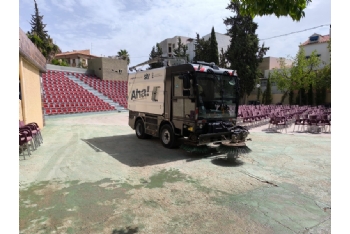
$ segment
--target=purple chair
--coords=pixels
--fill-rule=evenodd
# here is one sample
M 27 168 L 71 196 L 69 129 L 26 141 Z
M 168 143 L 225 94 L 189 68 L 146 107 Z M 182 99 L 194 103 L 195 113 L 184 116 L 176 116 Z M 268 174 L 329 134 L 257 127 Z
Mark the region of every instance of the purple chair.
M 30 147 L 31 147 L 33 152 L 35 150 L 34 146 L 33 137 L 30 129 L 24 127 L 19 129 L 19 145 L 22 149 L 22 151 L 24 147 L 26 147 L 28 151 L 28 154 L 31 155 L 29 148 Z
M 42 142 L 43 144 L 43 139 L 41 133 L 40 128 L 37 123 L 33 122 L 32 123 L 24 124 L 24 122 L 19 120 L 19 127 L 21 128 L 26 127 L 31 129 L 32 133 L 35 143 L 37 149 L 37 144 L 39 147 Z

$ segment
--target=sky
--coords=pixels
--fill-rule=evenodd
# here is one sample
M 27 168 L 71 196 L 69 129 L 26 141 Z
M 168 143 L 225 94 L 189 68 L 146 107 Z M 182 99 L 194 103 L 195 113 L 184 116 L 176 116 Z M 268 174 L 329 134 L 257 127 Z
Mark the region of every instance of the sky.
M 189 1 L 179 0 L 105 0 L 101 1 L 81 0 L 36 0 L 40 15 L 44 16 L 43 21 L 50 36 L 63 52 L 75 50 L 91 49 L 91 53 L 98 56 L 112 56 L 122 49 L 126 49 L 130 56 L 130 67 L 148 60 L 152 48 L 156 43 L 175 36 L 183 36 L 195 38 L 197 32 L 201 37 L 210 33 L 213 26 L 215 31 L 223 34 L 227 32 L 227 28 L 223 21 L 226 17 L 234 16 L 234 12 L 225 9 L 231 0 L 193 0 Z M 277 57 L 296 56 L 299 44 L 307 40 L 309 36 L 315 33 L 323 35 L 329 34 L 331 19 L 331 0 L 313 0 L 304 12 L 306 16 L 297 22 L 288 17 L 281 17 L 269 16 L 257 17 L 253 20 L 258 24 L 257 34 L 259 38 L 269 49 L 266 56 Z M 26 32 L 30 30 L 31 15 L 34 14 L 34 0 L 19 0 L 19 27 Z M 286 34 L 291 35 L 268 39 L 269 38 Z

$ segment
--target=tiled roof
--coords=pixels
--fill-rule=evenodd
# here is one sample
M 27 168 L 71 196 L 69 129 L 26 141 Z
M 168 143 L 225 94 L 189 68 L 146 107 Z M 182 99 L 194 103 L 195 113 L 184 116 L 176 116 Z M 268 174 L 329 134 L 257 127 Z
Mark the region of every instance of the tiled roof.
M 329 35 L 325 35 L 321 36 L 323 35 L 321 35 L 315 34 L 311 36 L 318 35 L 319 37 L 318 41 L 312 42 L 311 43 L 309 39 L 300 45 L 301 46 L 309 45 L 310 44 L 323 43 L 328 42 L 330 39 L 330 35 L 328 34 Z
M 65 52 L 58 54 L 56 54 L 56 57 L 62 57 L 70 55 L 83 55 L 91 57 L 96 57 L 96 58 L 99 56 L 92 55 L 91 56 L 90 51 L 89 49 L 87 50 L 74 50 L 70 52 Z

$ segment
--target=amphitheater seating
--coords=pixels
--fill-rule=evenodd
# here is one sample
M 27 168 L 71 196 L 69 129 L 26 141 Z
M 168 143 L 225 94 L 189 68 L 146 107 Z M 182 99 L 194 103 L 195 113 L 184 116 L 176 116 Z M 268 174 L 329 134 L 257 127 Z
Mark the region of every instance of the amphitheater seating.
M 100 92 L 111 99 L 115 102 L 117 102 L 122 106 L 127 109 L 127 81 L 107 80 L 102 80 L 94 76 L 90 76 L 85 74 L 75 74 L 75 76 L 88 85 L 93 88 Z
M 46 115 L 67 114 L 74 113 L 93 112 L 102 111 L 115 110 L 115 108 L 109 104 L 105 102 L 76 83 L 67 77 L 63 72 L 57 71 L 53 71 L 49 70 L 47 73 L 43 73 L 42 76 L 43 102 L 44 112 Z M 75 73 L 69 73 L 73 75 Z

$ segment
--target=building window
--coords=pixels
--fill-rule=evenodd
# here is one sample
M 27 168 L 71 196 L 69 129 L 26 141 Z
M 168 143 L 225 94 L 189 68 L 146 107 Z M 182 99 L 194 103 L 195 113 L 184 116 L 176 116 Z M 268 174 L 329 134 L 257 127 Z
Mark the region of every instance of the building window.
M 172 51 L 172 44 L 170 42 L 168 45 L 168 53 L 171 53 Z
M 319 36 L 317 35 L 313 36 L 312 36 L 309 38 L 310 42 L 317 42 L 319 38 Z
M 122 72 L 122 70 L 119 70 L 120 75 Z

